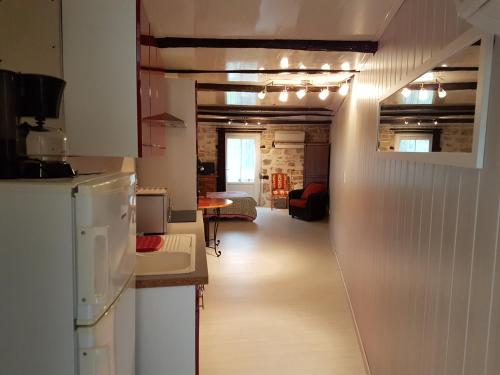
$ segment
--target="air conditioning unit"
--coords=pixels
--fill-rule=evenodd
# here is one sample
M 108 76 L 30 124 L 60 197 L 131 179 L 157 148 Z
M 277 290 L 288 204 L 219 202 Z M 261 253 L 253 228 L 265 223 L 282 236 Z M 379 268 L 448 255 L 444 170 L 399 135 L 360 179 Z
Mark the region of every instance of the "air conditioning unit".
M 465 20 L 478 28 L 487 32 L 499 34 L 500 36 L 500 0 L 455 0 L 457 7 L 458 14 Z
M 275 131 L 274 138 L 273 147 L 280 149 L 287 148 L 304 148 L 305 138 L 305 131 Z

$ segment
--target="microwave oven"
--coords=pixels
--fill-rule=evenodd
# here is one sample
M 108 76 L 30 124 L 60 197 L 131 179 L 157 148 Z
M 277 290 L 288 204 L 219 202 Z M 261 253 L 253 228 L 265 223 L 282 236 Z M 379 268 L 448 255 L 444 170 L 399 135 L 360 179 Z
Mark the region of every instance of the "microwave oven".
M 142 234 L 155 234 L 159 235 L 167 233 L 167 227 L 171 214 L 171 200 L 166 188 L 154 187 L 138 187 L 136 193 L 136 219 L 137 233 Z

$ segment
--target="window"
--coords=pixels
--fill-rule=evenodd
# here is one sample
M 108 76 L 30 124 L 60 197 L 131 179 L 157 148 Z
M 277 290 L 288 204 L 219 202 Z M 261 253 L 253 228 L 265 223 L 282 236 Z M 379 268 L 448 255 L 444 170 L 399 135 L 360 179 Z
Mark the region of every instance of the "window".
M 418 134 L 404 133 L 400 133 L 395 135 L 395 147 L 396 151 L 403 152 L 432 152 L 432 146 L 433 134 Z
M 228 136 L 226 147 L 226 183 L 254 183 L 256 176 L 256 139 L 248 138 L 229 138 Z

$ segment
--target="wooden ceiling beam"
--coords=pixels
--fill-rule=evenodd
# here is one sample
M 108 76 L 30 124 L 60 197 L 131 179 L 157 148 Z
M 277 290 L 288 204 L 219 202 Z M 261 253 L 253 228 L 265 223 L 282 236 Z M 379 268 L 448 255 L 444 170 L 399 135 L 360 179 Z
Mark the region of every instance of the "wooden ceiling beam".
M 445 66 L 447 67 L 439 66 L 441 67 L 436 67 L 431 70 L 434 72 L 466 72 L 470 71 L 474 72 L 479 70 L 479 68 L 477 67 L 466 66 L 460 67 L 453 67 Z
M 472 90 L 477 89 L 477 82 L 456 82 L 452 83 L 441 83 L 440 85 L 444 90 L 449 91 Z M 436 91 L 439 87 L 439 83 L 423 83 L 425 84 L 417 83 L 413 83 L 406 86 L 409 90 L 418 90 L 422 88 L 422 87 L 427 90 L 432 90 Z
M 325 114 L 321 113 L 321 114 L 311 112 L 287 113 L 272 113 L 250 112 L 218 112 L 202 111 L 198 111 L 198 115 L 203 116 L 216 116 L 221 117 L 221 116 L 229 118 L 246 117 L 257 117 L 261 118 L 280 117 L 288 117 L 307 116 L 330 117 L 333 115 L 329 114 Z
M 254 48 L 314 51 L 341 52 L 350 52 L 369 53 L 374 54 L 378 49 L 378 41 L 356 40 L 307 40 L 285 39 L 272 39 L 210 38 L 169 37 L 156 37 L 149 35 L 141 35 L 141 44 L 161 48 Z
M 327 112 L 331 113 L 330 109 L 323 107 L 294 106 L 290 105 L 198 105 L 198 111 L 208 110 L 221 111 L 284 111 L 318 112 Z
M 331 120 L 312 120 L 274 119 L 261 119 L 250 118 L 246 119 L 231 119 L 231 124 L 246 124 L 244 123 L 253 124 L 275 124 L 298 125 L 304 124 L 317 125 L 327 125 L 331 124 Z M 205 118 L 198 117 L 197 120 L 198 123 L 215 123 L 219 124 L 229 122 L 225 119 Z
M 441 110 L 443 111 L 417 111 L 413 112 L 399 111 L 381 111 L 380 115 L 384 117 L 401 117 L 430 116 L 428 117 L 435 116 L 472 116 L 475 114 L 475 110 L 457 111 L 447 111 Z
M 278 93 L 282 91 L 286 88 L 290 92 L 295 92 L 305 88 L 305 86 L 285 85 L 267 85 L 267 89 L 265 85 L 234 84 L 208 83 L 197 83 L 197 89 L 200 91 L 211 91 L 234 92 L 253 92 L 257 93 L 260 92 L 266 88 L 268 93 Z M 308 86 L 308 92 L 319 92 L 323 89 L 328 87 L 330 92 L 337 92 L 340 88 L 337 86 Z
M 416 117 L 409 123 L 414 125 L 417 121 L 421 121 L 422 124 L 433 124 L 434 120 L 438 120 L 438 124 L 465 124 L 474 123 L 474 118 L 448 118 L 426 119 L 421 119 Z M 406 119 L 400 119 L 393 118 L 389 119 L 381 119 L 380 124 L 384 125 L 395 124 L 400 124 L 404 126 L 402 123 Z
M 414 110 L 418 111 L 423 110 L 450 110 L 448 111 L 455 110 L 459 111 L 470 110 L 475 110 L 475 104 L 457 104 L 459 105 L 453 104 L 444 105 L 426 104 L 386 104 L 381 106 L 381 110 L 386 111 L 390 110 L 397 111 Z
M 170 74 L 230 74 L 234 73 L 239 74 L 280 74 L 284 73 L 297 74 L 323 74 L 328 73 L 332 74 L 339 73 L 357 73 L 360 71 L 356 70 L 328 69 L 329 70 L 319 69 L 262 69 L 264 70 L 256 69 L 239 69 L 219 70 L 215 69 L 213 70 L 191 69 L 169 69 L 158 67 L 141 66 L 141 70 Z

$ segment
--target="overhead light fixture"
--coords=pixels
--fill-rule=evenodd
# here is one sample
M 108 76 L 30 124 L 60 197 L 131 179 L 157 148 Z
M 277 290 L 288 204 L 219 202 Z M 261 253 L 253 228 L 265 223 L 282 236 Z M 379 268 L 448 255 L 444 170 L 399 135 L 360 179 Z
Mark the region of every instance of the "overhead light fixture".
M 422 83 L 421 88 L 419 91 L 418 97 L 420 101 L 424 101 L 428 99 L 429 94 L 428 90 L 425 89 L 423 84 Z
M 228 123 L 230 126 L 232 124 L 232 120 L 229 120 Z
M 341 64 L 341 69 L 345 71 L 351 70 L 350 69 L 350 64 L 349 62 L 345 62 Z
M 419 122 L 418 120 L 417 125 L 420 126 L 421 124 L 420 120 Z
M 346 96 L 348 94 L 349 90 L 349 84 L 346 82 L 345 82 L 340 86 L 339 90 L 339 94 L 343 96 Z
M 438 97 L 442 99 L 446 97 L 447 96 L 447 92 L 442 88 L 441 84 L 439 84 L 438 89 Z
M 266 97 L 267 91 L 267 84 L 262 91 L 258 93 L 258 97 L 261 101 L 262 100 Z
M 402 89 L 401 94 L 404 96 L 402 97 L 408 98 L 411 94 L 411 90 L 406 87 Z
M 259 125 L 261 125 L 261 122 L 259 121 L 256 123 Z
M 406 119 L 404 122 L 405 125 L 408 125 L 409 123 Z
M 246 119 L 244 125 L 248 125 L 248 121 Z
M 319 94 L 318 96 L 321 100 L 325 100 L 327 99 L 329 95 L 329 90 L 327 86 L 326 88 L 322 89 Z
M 321 68 L 323 70 L 330 70 L 330 64 L 326 63 L 322 65 Z
M 289 63 L 288 56 L 287 58 L 286 56 L 281 58 L 280 65 L 282 69 L 287 69 L 289 67 Z
M 299 67 L 299 69 L 300 69 L 304 70 L 308 68 L 302 63 L 301 63 Z
M 448 65 L 446 64 L 442 64 L 441 67 L 448 67 Z
M 307 86 L 304 88 L 302 88 L 296 92 L 296 95 L 298 99 L 301 99 L 306 95 L 307 91 Z
M 288 98 L 288 92 L 286 86 L 283 91 L 280 92 L 279 97 L 279 101 L 283 102 L 287 102 Z
M 258 69 L 260 70 L 264 70 L 264 67 L 262 66 Z
M 438 121 L 436 120 L 434 120 L 434 125 L 438 125 Z

